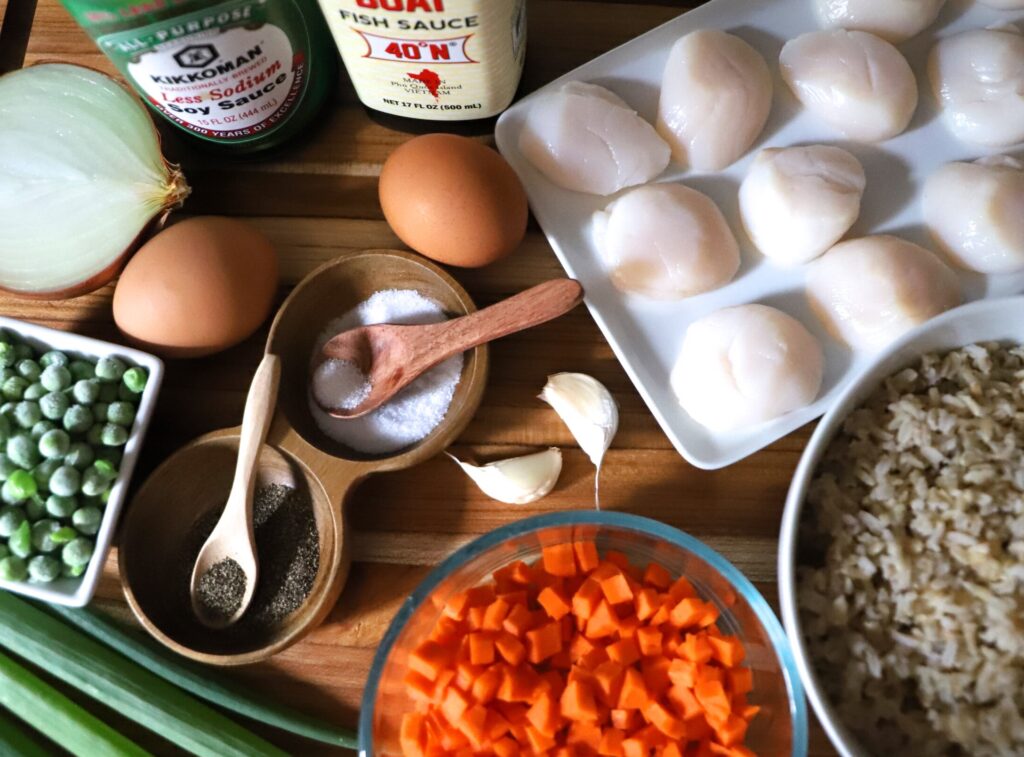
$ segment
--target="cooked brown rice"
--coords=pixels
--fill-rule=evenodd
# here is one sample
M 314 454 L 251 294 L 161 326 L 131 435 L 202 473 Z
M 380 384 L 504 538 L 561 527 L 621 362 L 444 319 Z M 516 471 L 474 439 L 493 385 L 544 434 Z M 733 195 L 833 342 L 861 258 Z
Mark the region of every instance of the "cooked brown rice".
M 803 629 L 819 678 L 840 718 L 872 754 L 900 757 L 935 755 L 1024 755 L 1024 347 L 988 343 L 923 357 L 917 364 L 894 375 L 848 417 L 811 483 L 799 540 L 798 598 Z

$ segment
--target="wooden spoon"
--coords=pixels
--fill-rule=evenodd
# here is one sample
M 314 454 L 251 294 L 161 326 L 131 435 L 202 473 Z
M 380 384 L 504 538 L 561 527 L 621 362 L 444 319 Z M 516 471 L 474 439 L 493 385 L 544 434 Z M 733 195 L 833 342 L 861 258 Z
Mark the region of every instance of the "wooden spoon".
M 252 600 L 258 577 L 258 567 L 253 524 L 253 503 L 256 475 L 256 466 L 259 452 L 270 426 L 276 401 L 280 374 L 280 360 L 275 354 L 266 353 L 256 371 L 247 397 L 240 434 L 238 456 L 232 485 L 223 511 L 214 529 L 198 554 L 192 574 L 190 588 L 192 607 L 198 619 L 205 625 L 212 628 L 223 628 L 236 622 L 244 613 Z M 244 574 L 245 586 L 240 605 L 231 615 L 218 612 L 201 599 L 199 589 L 201 578 L 212 568 L 229 559 L 234 561 Z
M 583 290 L 578 281 L 571 279 L 556 279 L 533 287 L 480 311 L 440 323 L 421 325 L 398 325 L 382 324 L 359 327 L 338 334 L 325 343 L 312 368 L 314 372 L 326 360 L 347 361 L 357 366 L 369 383 L 369 392 L 363 400 L 351 408 L 329 407 L 316 400 L 326 412 L 337 418 L 355 418 L 370 412 L 386 402 L 427 370 L 448 358 L 482 344 L 540 324 L 563 315 L 582 301 Z

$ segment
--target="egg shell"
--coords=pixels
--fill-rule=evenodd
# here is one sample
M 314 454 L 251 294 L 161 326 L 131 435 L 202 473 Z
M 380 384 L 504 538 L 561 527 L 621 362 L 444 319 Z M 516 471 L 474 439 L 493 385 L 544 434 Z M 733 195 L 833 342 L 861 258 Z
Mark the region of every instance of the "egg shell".
M 519 246 L 525 234 L 528 212 L 526 194 L 515 172 L 495 150 L 469 138 L 445 134 L 428 134 L 411 139 L 393 152 L 383 166 L 379 186 L 379 197 L 386 220 L 402 241 L 416 251 L 441 263 L 464 267 L 481 267 L 506 256 Z
M 268 238 L 250 225 L 234 219 L 219 217 L 194 217 L 176 224 L 160 232 L 142 246 L 128 263 L 120 277 L 113 297 L 113 314 L 116 325 L 129 340 L 143 348 L 168 357 L 198 357 L 223 350 L 240 342 L 255 332 L 268 316 L 278 284 L 278 262 L 276 253 Z

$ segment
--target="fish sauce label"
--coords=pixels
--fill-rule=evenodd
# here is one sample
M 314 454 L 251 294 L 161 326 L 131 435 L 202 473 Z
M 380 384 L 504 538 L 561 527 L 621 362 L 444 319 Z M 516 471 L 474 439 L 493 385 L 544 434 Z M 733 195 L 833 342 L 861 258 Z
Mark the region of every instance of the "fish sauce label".
M 359 99 L 370 108 L 390 114 L 424 120 L 456 121 L 491 117 L 503 111 L 513 99 L 522 72 L 526 39 L 525 0 L 319 0 Z
M 307 86 L 307 34 L 301 20 L 280 7 L 268 5 L 267 0 L 236 0 L 146 26 L 99 37 L 97 43 L 144 95 L 148 103 L 173 122 L 200 137 L 219 142 L 248 139 L 268 133 L 282 125 L 299 102 Z

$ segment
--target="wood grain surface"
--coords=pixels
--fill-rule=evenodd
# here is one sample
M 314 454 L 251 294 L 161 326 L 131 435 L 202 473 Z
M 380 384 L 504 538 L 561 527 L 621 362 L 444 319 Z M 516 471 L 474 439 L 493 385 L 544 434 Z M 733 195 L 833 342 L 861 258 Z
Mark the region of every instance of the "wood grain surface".
M 620 430 L 606 459 L 601 483 L 603 507 L 657 518 L 706 541 L 744 571 L 776 607 L 775 566 L 778 530 L 786 489 L 810 430 L 804 428 L 759 453 L 724 470 L 709 472 L 690 467 L 671 447 L 583 307 L 565 317 L 493 344 L 490 381 L 480 410 L 456 444 L 455 452 L 484 458 L 555 445 L 563 448 L 565 469 L 554 493 L 530 506 L 503 505 L 483 496 L 449 459 L 438 457 L 409 470 L 370 478 L 354 495 L 348 509 L 354 563 L 348 585 L 325 623 L 308 638 L 270 661 L 229 673 L 279 699 L 341 723 L 355 725 L 364 682 L 374 651 L 400 602 L 437 562 L 457 547 L 494 528 L 532 514 L 592 506 L 593 468 L 553 411 L 536 397 L 549 373 L 582 370 L 607 384 L 621 406 Z M 333 104 L 324 110 L 316 127 L 273 156 L 240 160 L 194 151 L 165 127 L 166 153 L 181 163 L 194 192 L 186 204 L 188 213 L 242 216 L 267 233 L 280 251 L 284 294 L 307 273 L 342 250 L 403 247 L 383 219 L 375 188 L 381 165 L 392 149 L 410 137 L 370 121 L 342 72 Z M 169 361 L 164 386 L 135 479 L 137 484 L 174 449 L 202 433 L 239 423 L 249 381 L 259 361 L 267 327 L 242 345 L 208 359 Z M 679 14 L 688 6 L 681 2 L 529 0 L 529 34 L 524 93 Z M 113 74 L 113 67 L 55 0 L 0 0 L 0 70 L 52 59 L 85 64 Z M 450 270 L 482 307 L 539 282 L 564 274 L 539 229 L 532 223 L 523 247 L 507 259 L 481 270 Z M 27 301 L 0 296 L 1 314 L 117 341 L 119 337 L 111 320 L 112 285 L 68 301 Z M 126 619 L 130 618 L 117 577 L 116 554 L 110 556 L 94 605 Z M 175 754 L 166 742 L 143 734 L 93 703 L 83 702 L 160 754 Z M 318 755 L 338 752 L 266 731 L 265 735 L 295 755 Z M 811 743 L 811 755 L 835 754 L 815 723 Z

